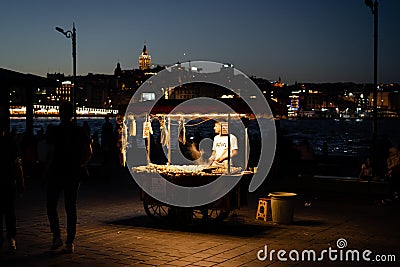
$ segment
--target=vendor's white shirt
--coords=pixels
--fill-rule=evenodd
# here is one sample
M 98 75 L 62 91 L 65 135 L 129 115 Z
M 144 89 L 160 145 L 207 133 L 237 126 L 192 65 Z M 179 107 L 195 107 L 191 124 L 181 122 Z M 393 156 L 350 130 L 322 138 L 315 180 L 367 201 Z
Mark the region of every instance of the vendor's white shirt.
M 228 146 L 228 136 L 226 135 L 222 136 L 220 135 L 216 135 L 214 138 L 214 140 L 212 150 L 215 150 L 215 158 L 217 159 L 226 154 L 225 156 L 227 156 Z M 232 134 L 230 134 L 230 140 L 231 156 L 233 152 L 233 150 L 238 150 L 237 140 L 236 136 L 235 136 Z M 226 162 L 228 161 L 226 160 L 225 160 Z

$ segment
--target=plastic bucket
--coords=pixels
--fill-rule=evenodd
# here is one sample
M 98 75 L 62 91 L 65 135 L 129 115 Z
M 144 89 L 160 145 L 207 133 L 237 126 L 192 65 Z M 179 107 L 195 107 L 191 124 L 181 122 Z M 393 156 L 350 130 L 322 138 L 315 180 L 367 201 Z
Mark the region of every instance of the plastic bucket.
M 285 224 L 289 224 L 293 223 L 293 219 L 295 199 L 297 195 L 297 194 L 293 193 L 283 192 L 274 192 L 269 194 L 271 198 L 272 220 L 274 223 Z

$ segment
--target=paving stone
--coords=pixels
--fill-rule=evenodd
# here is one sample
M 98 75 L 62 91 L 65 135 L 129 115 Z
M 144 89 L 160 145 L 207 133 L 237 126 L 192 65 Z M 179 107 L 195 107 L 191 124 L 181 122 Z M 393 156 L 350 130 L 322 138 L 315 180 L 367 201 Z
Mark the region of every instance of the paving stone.
M 395 207 L 384 207 L 376 205 L 371 201 L 360 201 L 357 196 L 345 196 L 332 194 L 313 201 L 313 205 L 307 208 L 301 205 L 296 206 L 295 221 L 293 225 L 281 225 L 256 221 L 254 217 L 258 197 L 253 197 L 249 200 L 250 205 L 236 212 L 237 216 L 229 219 L 221 225 L 194 225 L 177 227 L 151 221 L 145 214 L 135 184 L 121 179 L 108 184 L 100 181 L 93 180 L 81 187 L 78 200 L 78 218 L 76 245 L 76 253 L 70 255 L 49 253 L 51 238 L 45 207 L 45 189 L 35 181 L 27 181 L 27 194 L 16 202 L 18 227 L 17 242 L 18 250 L 15 256 L 10 256 L 0 253 L 0 266 L 26 266 L 30 267 L 47 266 L 184 266 L 300 266 L 320 266 L 309 262 L 280 262 L 276 260 L 262 262 L 257 259 L 257 252 L 266 245 L 271 249 L 297 250 L 310 249 L 321 251 L 329 247 L 336 248 L 336 241 L 341 237 L 346 239 L 350 249 L 370 249 L 375 253 L 396 254 L 399 259 L 398 248 L 400 216 L 399 209 Z M 62 232 L 65 236 L 65 213 L 62 200 L 59 202 L 59 210 Z M 322 265 L 337 266 L 327 260 Z

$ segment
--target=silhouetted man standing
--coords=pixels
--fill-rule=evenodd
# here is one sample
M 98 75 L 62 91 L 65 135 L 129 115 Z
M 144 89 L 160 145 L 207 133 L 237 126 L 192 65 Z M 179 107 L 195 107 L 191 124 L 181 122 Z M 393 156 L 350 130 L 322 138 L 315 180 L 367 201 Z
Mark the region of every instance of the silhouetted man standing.
M 69 254 L 74 252 L 74 241 L 76 233 L 77 211 L 76 205 L 81 173 L 83 167 L 88 161 L 91 155 L 90 140 L 83 127 L 75 126 L 72 121 L 73 113 L 73 106 L 70 102 L 65 102 L 60 105 L 59 112 L 61 123 L 57 126 L 48 128 L 47 138 L 49 149 L 48 153 L 49 165 L 49 169 L 47 177 L 48 181 L 47 200 L 47 213 L 53 238 L 51 250 L 55 250 L 59 248 L 63 245 L 59 224 L 59 219 L 57 211 L 57 206 L 61 190 L 64 194 L 65 209 L 67 216 L 67 227 L 66 250 Z
M 24 182 L 21 161 L 17 156 L 17 147 L 12 137 L 10 136 L 6 122 L 0 120 L 0 168 L 1 172 L 0 179 L 0 251 L 4 242 L 3 231 L 3 217 L 4 217 L 6 226 L 7 234 L 6 236 L 8 244 L 8 249 L 11 253 L 16 250 L 16 241 L 15 243 L 16 232 L 15 197 L 16 192 L 16 188 L 20 194 L 24 192 Z

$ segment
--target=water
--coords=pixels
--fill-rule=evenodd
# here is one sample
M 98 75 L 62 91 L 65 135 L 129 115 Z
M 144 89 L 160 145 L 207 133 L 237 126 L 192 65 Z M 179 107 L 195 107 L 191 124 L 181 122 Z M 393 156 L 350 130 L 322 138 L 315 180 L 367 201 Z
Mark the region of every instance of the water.
M 316 154 L 322 154 L 324 141 L 327 145 L 329 155 L 363 156 L 369 153 L 372 142 L 372 120 L 342 120 L 320 119 L 310 120 L 281 120 L 280 125 L 284 134 L 292 139 L 294 143 L 307 139 Z M 378 134 L 381 139 L 385 134 L 394 147 L 400 145 L 400 119 L 386 119 L 378 121 Z M 104 118 L 86 117 L 78 118 L 78 125 L 82 125 L 86 121 L 91 129 L 92 136 L 96 131 L 101 139 L 101 128 L 104 122 Z M 48 124 L 59 124 L 59 118 L 34 118 L 34 133 L 37 134 L 41 131 L 45 131 Z M 17 134 L 22 134 L 25 130 L 25 118 L 11 118 L 11 128 L 15 128 Z M 137 123 L 138 135 L 140 136 L 141 123 Z M 239 142 L 242 140 L 241 133 L 237 134 Z M 116 124 L 115 119 L 110 119 L 115 128 Z M 187 133 L 191 134 L 191 130 L 188 126 Z M 210 129 L 204 130 L 207 134 Z M 213 125 L 207 125 L 207 127 L 213 127 Z
M 33 119 L 33 126 L 34 134 L 36 135 L 41 132 L 45 132 L 48 125 L 51 124 L 57 125 L 60 121 L 58 117 L 38 117 Z M 100 138 L 101 136 L 101 129 L 104 122 L 104 118 L 92 117 L 79 117 L 77 124 L 83 126 L 84 122 L 87 122 L 91 130 L 91 135 L 97 132 Z M 21 134 L 25 131 L 26 119 L 21 117 L 22 118 L 11 118 L 10 125 L 12 130 L 14 128 L 17 134 Z M 116 124 L 115 119 L 110 119 L 110 123 L 111 122 L 115 128 Z
M 322 154 L 324 141 L 328 145 L 328 155 L 335 155 L 358 156 L 367 154 L 372 145 L 372 120 L 357 120 L 353 119 L 349 120 L 318 119 L 316 120 L 281 120 L 281 127 L 285 132 L 286 135 L 292 137 L 294 142 L 307 139 L 317 155 Z M 387 137 L 394 147 L 400 145 L 400 119 L 385 119 L 378 121 L 378 138 L 381 139 Z

